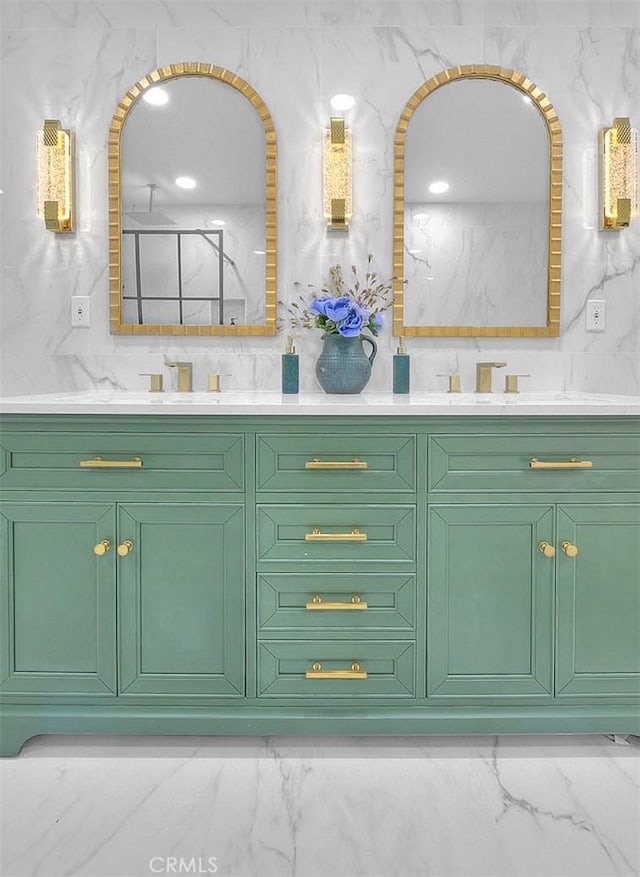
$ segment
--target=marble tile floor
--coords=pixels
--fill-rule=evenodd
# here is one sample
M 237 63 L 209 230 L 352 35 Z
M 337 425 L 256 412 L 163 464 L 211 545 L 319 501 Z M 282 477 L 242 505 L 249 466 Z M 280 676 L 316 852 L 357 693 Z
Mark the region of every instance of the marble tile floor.
M 5 877 L 74 875 L 85 877 L 166 874 L 215 874 L 242 877 L 445 877 L 506 877 L 636 875 L 640 873 L 640 739 L 617 744 L 601 736 L 532 737 L 278 738 L 38 737 L 27 743 L 20 756 L 0 763 L 1 844 L 0 873 Z

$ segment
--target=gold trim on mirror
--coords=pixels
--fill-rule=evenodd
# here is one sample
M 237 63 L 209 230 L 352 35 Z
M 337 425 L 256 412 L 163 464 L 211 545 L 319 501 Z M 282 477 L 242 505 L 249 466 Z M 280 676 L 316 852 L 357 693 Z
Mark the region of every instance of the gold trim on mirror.
M 121 100 L 113 116 L 109 132 L 108 148 L 109 252 L 109 300 L 110 328 L 112 334 L 143 335 L 199 336 L 220 335 L 233 336 L 244 335 L 255 336 L 276 334 L 277 224 L 277 201 L 276 192 L 277 150 L 274 124 L 265 103 L 255 90 L 241 77 L 226 69 L 202 62 L 181 62 L 156 69 L 134 84 Z M 265 130 L 266 164 L 265 219 L 266 223 L 265 320 L 262 324 L 219 325 L 139 324 L 123 322 L 121 286 L 121 249 L 122 239 L 120 171 L 122 131 L 129 112 L 145 91 L 162 81 L 184 76 L 209 77 L 227 83 L 247 98 L 259 114 Z
M 522 74 L 512 70 L 490 65 L 466 65 L 448 69 L 432 77 L 416 90 L 405 106 L 397 126 L 394 145 L 393 271 L 394 279 L 393 334 L 397 336 L 460 336 L 464 337 L 485 336 L 541 337 L 559 337 L 560 315 L 561 266 L 562 162 L 562 139 L 560 123 L 556 111 L 548 98 L 535 84 Z M 549 137 L 549 248 L 547 322 L 545 326 L 405 326 L 404 321 L 404 194 L 405 143 L 408 126 L 414 112 L 426 97 L 442 86 L 453 81 L 466 78 L 480 78 L 497 80 L 510 84 L 528 96 L 537 107 L 546 123 Z

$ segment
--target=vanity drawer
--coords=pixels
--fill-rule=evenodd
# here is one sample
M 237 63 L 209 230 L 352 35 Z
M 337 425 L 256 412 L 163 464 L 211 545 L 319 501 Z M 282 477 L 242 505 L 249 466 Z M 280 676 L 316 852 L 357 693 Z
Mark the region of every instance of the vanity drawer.
M 334 637 L 364 636 L 397 634 L 412 635 L 415 630 L 416 604 L 416 582 L 414 574 L 312 574 L 259 574 L 257 584 L 258 618 L 258 631 L 260 636 L 280 636 L 297 632 L 312 637 L 330 634 Z
M 345 504 L 339 505 L 302 502 L 298 504 L 260 504 L 257 508 L 257 545 L 258 563 L 267 567 L 284 562 L 295 562 L 296 566 L 324 564 L 333 571 L 342 571 L 341 567 L 385 561 L 414 563 L 416 555 L 416 511 L 414 505 L 370 504 L 365 505 Z
M 570 435 L 536 434 L 530 435 L 432 435 L 429 440 L 428 488 L 430 492 L 505 491 L 633 491 L 640 489 L 640 437 L 627 434 L 590 435 L 577 433 Z M 581 468 L 573 461 L 592 463 L 590 468 Z M 532 460 L 537 461 L 538 469 L 529 465 Z M 550 463 L 568 465 L 545 467 Z
M 296 641 L 262 640 L 258 648 L 258 697 L 304 697 L 361 698 L 386 696 L 415 697 L 415 642 L 406 640 L 341 642 L 324 640 L 312 641 Z
M 240 491 L 244 486 L 244 436 L 237 434 L 191 434 L 103 433 L 50 431 L 46 433 L 30 432 L 6 432 L 2 438 L 0 464 L 0 486 L 6 488 L 118 490 L 125 489 L 202 490 Z
M 414 492 L 416 488 L 416 438 L 412 435 L 370 435 L 363 433 L 327 434 L 276 434 L 257 435 L 257 491 L 264 491 L 353 493 L 357 492 Z

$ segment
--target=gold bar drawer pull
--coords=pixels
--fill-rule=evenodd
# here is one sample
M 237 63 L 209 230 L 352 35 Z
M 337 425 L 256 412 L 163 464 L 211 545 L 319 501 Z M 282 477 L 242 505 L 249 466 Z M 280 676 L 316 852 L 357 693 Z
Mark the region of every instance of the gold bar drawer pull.
M 323 602 L 322 597 L 315 594 L 311 601 L 307 602 L 305 608 L 308 610 L 364 610 L 368 609 L 368 602 L 362 601 L 359 595 L 353 595 L 350 602 Z
M 323 533 L 318 528 L 314 528 L 312 533 L 305 533 L 305 541 L 345 542 L 362 542 L 367 541 L 367 534 L 360 532 L 358 528 L 353 528 L 351 533 Z
M 536 469 L 586 469 L 594 467 L 591 461 L 584 460 L 582 461 L 574 457 L 565 462 L 551 462 L 538 460 L 537 458 L 533 457 L 529 462 L 529 468 Z
M 81 460 L 79 466 L 85 468 L 141 468 L 143 465 L 143 460 L 139 457 L 135 457 L 131 460 L 104 460 L 101 456 L 97 456 L 90 460 Z
M 366 461 L 362 461 L 355 457 L 350 461 L 321 461 L 317 458 L 314 459 L 305 463 L 305 469 L 357 469 L 362 470 L 368 468 L 368 464 Z
M 367 679 L 367 671 L 363 670 L 358 662 L 353 662 L 350 670 L 323 670 L 321 662 L 314 662 L 311 670 L 306 671 L 306 678 L 311 679 Z

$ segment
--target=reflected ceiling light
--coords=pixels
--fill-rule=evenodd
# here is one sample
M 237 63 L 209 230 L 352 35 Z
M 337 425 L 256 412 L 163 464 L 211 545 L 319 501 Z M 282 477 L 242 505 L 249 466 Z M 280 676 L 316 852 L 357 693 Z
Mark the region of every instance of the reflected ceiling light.
M 63 129 L 59 120 L 45 119 L 43 129 L 37 133 L 37 161 L 38 165 L 37 206 L 37 214 L 43 218 L 47 229 L 56 232 L 74 232 L 73 202 L 74 198 L 74 159 L 75 145 L 73 132 Z
M 532 105 L 533 103 L 531 99 L 528 95 L 522 95 L 522 101 L 529 105 Z
M 428 217 L 427 213 L 423 212 L 419 212 L 414 214 L 414 220 L 418 221 L 419 222 L 426 220 Z
M 328 228 L 336 230 L 347 230 L 352 213 L 352 143 L 350 130 L 346 127 L 344 119 L 340 117 L 331 117 L 329 127 L 325 129 L 324 138 L 323 169 L 323 200 L 324 212 Z
M 261 250 L 257 249 L 252 252 L 256 255 L 266 255 L 266 251 L 265 250 Z
M 420 253 L 421 252 L 420 249 L 410 249 L 409 248 L 408 253 L 412 255 L 416 255 Z
M 629 118 L 620 117 L 615 119 L 612 127 L 600 129 L 600 160 L 602 209 L 601 216 L 601 227 L 606 230 L 617 230 L 627 227 L 638 212 L 638 132 L 631 127 Z
M 435 181 L 428 186 L 429 192 L 433 194 L 443 194 L 449 190 L 450 186 L 447 182 L 443 181 Z
M 348 94 L 336 94 L 330 100 L 330 105 L 334 110 L 345 111 L 352 109 L 355 104 L 355 98 Z
M 226 221 L 221 219 L 213 219 L 209 220 L 208 224 L 213 227 L 222 227 L 226 225 Z
M 149 104 L 153 106 L 161 106 L 166 105 L 169 101 L 169 96 L 167 91 L 161 87 L 157 86 L 147 90 L 143 94 L 143 99 Z
M 197 183 L 193 178 L 185 176 L 180 176 L 175 179 L 175 184 L 179 187 L 185 189 L 192 189 L 196 187 Z

